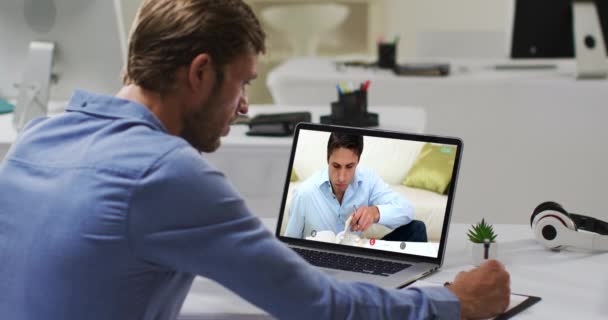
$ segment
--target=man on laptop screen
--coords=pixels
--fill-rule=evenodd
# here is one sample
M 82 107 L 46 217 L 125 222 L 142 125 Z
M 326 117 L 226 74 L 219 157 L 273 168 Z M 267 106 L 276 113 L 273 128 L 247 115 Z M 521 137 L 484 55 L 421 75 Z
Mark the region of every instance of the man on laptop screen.
M 289 187 L 292 191 L 288 196 L 281 236 L 312 240 L 433 257 L 437 257 L 448 199 L 447 191 L 455 163 L 456 145 L 387 138 L 340 132 L 321 132 L 302 130 L 299 135 L 299 145 L 293 161 L 293 173 L 301 176 L 301 181 L 291 181 Z M 424 220 L 432 227 L 428 231 Z M 421 180 L 423 169 L 427 171 Z M 312 158 L 322 158 L 323 162 Z
M 302 238 L 309 235 L 314 238 L 317 232 L 329 230 L 337 234 L 341 231 L 359 234 L 366 232 L 373 224 L 377 223 L 394 230 L 382 238 L 383 240 L 421 242 L 427 242 L 425 223 L 414 219 L 414 208 L 406 198 L 392 189 L 370 169 L 358 166 L 364 146 L 363 136 L 335 132 L 330 134 L 327 144 L 327 166 L 319 170 L 305 181 L 293 196 L 286 236 Z

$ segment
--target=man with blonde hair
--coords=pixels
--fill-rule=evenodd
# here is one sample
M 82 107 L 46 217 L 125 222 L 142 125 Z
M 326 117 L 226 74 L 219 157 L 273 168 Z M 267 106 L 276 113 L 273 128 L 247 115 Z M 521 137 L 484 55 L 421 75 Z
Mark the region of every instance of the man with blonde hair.
M 220 137 L 228 134 L 230 121 L 238 114 L 247 112 L 246 86 L 256 77 L 256 57 L 265 51 L 265 34 L 250 7 L 239 0 L 146 0 L 139 9 L 131 34 L 124 86 L 114 97 L 76 91 L 67 106 L 67 112 L 56 117 L 36 119 L 28 124 L 0 166 L 0 314 L 3 319 L 175 319 L 196 275 L 213 279 L 276 317 L 293 319 L 370 318 L 451 318 L 486 317 L 502 312 L 508 303 L 508 274 L 500 263 L 491 261 L 475 270 L 459 275 L 450 287 L 398 290 L 385 290 L 368 284 L 339 282 L 313 267 L 273 237 L 250 212 L 224 176 L 206 161 L 200 152 L 212 152 L 220 146 Z

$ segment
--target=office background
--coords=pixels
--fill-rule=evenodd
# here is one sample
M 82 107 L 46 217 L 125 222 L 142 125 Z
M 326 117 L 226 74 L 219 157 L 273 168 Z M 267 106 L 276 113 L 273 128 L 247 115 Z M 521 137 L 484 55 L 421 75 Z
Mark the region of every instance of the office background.
M 526 224 L 535 205 L 546 200 L 559 201 L 570 210 L 604 219 L 608 218 L 602 198 L 604 182 L 608 175 L 602 164 L 607 154 L 602 146 L 602 138 L 608 135 L 602 119 L 608 115 L 604 107 L 606 82 L 587 82 L 549 78 L 483 75 L 478 77 L 475 69 L 470 69 L 471 78 L 450 77 L 444 81 L 432 79 L 403 79 L 408 97 L 390 101 L 386 99 L 377 103 L 421 107 L 427 112 L 423 132 L 460 136 L 465 142 L 463 165 L 455 203 L 454 222 L 472 223 L 484 217 L 492 222 Z M 472 61 L 505 60 L 508 56 L 508 47 L 514 4 L 514 0 L 462 0 L 457 2 L 440 0 L 345 0 L 339 1 L 247 0 L 259 15 L 270 6 L 285 3 L 339 3 L 349 7 L 349 14 L 341 25 L 321 38 L 317 52 L 318 56 L 340 59 L 370 57 L 376 54 L 376 41 L 379 36 L 389 39 L 399 38 L 398 60 L 403 62 L 430 59 L 461 59 Z M 250 103 L 255 104 L 281 103 L 273 100 L 267 85 L 267 74 L 293 57 L 287 34 L 267 26 L 269 53 L 260 59 L 259 67 L 260 75 L 250 90 Z M 121 0 L 122 16 L 126 34 L 141 0 Z M 278 210 L 253 210 L 260 216 L 277 216 Z M 378 86 L 372 86 L 372 92 L 379 92 Z M 271 106 L 263 106 L 270 112 L 274 111 Z M 328 106 L 326 102 L 313 104 Z
M 259 62 L 260 77 L 250 91 L 251 114 L 310 110 L 314 120 L 329 112 L 329 100 L 334 99 L 336 79 L 349 75 L 359 81 L 373 77 L 370 95 L 370 111 L 379 113 L 384 127 L 406 131 L 452 135 L 464 138 L 464 150 L 445 262 L 441 271 L 428 280 L 439 283 L 452 280 L 459 272 L 470 266 L 470 245 L 465 237 L 470 224 L 484 218 L 495 225 L 499 239 L 499 258 L 509 269 L 513 292 L 542 296 L 543 301 L 521 314 L 520 319 L 560 319 L 564 318 L 605 319 L 608 309 L 604 301 L 608 290 L 605 272 L 608 255 L 573 249 L 556 252 L 548 250 L 535 240 L 528 224 L 532 210 L 540 201 L 555 200 L 574 212 L 608 220 L 607 206 L 604 200 L 608 173 L 605 163 L 608 153 L 605 140 L 608 135 L 607 80 L 578 81 L 572 74 L 573 59 L 564 60 L 564 69 L 553 71 L 499 72 L 487 68 L 490 64 L 507 61 L 514 0 L 344 0 L 334 1 L 312 0 L 247 0 L 258 14 L 274 5 L 286 3 L 336 3 L 348 5 L 349 13 L 344 22 L 321 37 L 315 62 L 321 65 L 316 75 L 306 71 L 309 62 L 295 59 L 286 34 L 267 26 L 269 51 Z M 219 151 L 205 156 L 227 173 L 253 210 L 270 229 L 274 229 L 292 140 L 245 136 L 246 126 L 235 126 Z M 453 73 L 448 77 L 397 77 L 389 73 L 348 71 L 340 74 L 334 69 L 322 69 L 332 59 L 357 59 L 376 56 L 376 40 L 381 36 L 388 40 L 399 38 L 398 60 L 404 62 L 429 60 L 451 62 Z M 261 311 L 213 281 L 198 276 L 181 312 L 180 319 L 266 319 Z M 9 115 L 0 115 L 0 160 L 16 136 Z M 119 0 L 125 35 L 142 0 Z M 308 80 L 308 91 L 290 93 L 297 85 L 290 80 Z M 266 75 L 272 71 L 276 84 L 274 98 Z M 54 100 L 54 110 L 63 102 Z
M 333 3 L 346 4 L 349 8 L 349 13 L 344 23 L 335 30 L 324 36 L 319 46 L 319 55 L 328 56 L 362 56 L 375 54 L 375 42 L 380 35 L 390 39 L 399 36 L 398 59 L 403 60 L 421 58 L 420 54 L 429 55 L 421 46 L 425 46 L 437 53 L 443 52 L 445 56 L 464 55 L 471 54 L 475 57 L 506 57 L 514 0 L 464 0 L 456 1 L 434 0 L 341 0 L 337 1 L 323 0 L 244 0 L 252 5 L 258 16 L 264 8 L 279 4 Z M 269 37 L 269 53 L 260 60 L 260 79 L 253 84 L 250 100 L 254 103 L 272 103 L 272 99 L 265 85 L 266 73 L 290 57 L 290 49 L 286 40 L 287 35 L 271 28 L 262 20 Z M 121 0 L 125 25 L 128 30 L 141 0 Z M 443 43 L 426 44 L 429 35 L 447 40 Z M 466 49 L 461 45 L 466 42 Z

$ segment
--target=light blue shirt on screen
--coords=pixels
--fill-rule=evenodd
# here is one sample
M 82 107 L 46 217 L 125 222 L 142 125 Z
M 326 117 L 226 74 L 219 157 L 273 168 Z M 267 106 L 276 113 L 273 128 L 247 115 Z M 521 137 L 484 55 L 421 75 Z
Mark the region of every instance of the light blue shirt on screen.
M 381 215 L 378 223 L 393 229 L 406 224 L 414 219 L 414 209 L 410 202 L 395 191 L 371 170 L 357 166 L 353 179 L 346 189 L 341 204 L 336 198 L 332 190 L 329 178 L 328 168 L 323 168 L 304 181 L 294 191 L 285 236 L 299 238 L 310 236 L 313 231 L 320 231 L 331 230 L 336 234 L 344 230 L 345 222 L 354 211 L 354 207 L 367 206 L 377 206 Z
M 370 319 L 374 318 L 427 319 L 458 319 L 460 306 L 457 298 L 446 288 L 384 290 L 368 284 L 339 282 L 310 265 L 274 237 L 247 208 L 243 200 L 223 175 L 184 140 L 168 133 L 159 120 L 144 106 L 126 100 L 76 91 L 63 115 L 35 120 L 21 133 L 0 165 L 0 318 L 21 320 L 176 319 L 196 274 L 212 279 L 278 318 L 285 319 Z

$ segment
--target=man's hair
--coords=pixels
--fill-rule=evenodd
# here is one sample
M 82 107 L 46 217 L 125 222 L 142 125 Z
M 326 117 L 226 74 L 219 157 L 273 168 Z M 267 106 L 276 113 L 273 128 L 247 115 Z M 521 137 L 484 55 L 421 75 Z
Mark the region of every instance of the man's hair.
M 329 161 L 330 156 L 334 150 L 340 148 L 345 148 L 353 151 L 359 159 L 363 150 L 363 136 L 359 135 L 348 134 L 337 132 L 332 132 L 329 137 L 327 147 L 327 160 Z
M 198 54 L 205 53 L 209 54 L 219 82 L 223 80 L 223 68 L 243 54 L 257 54 L 265 52 L 265 34 L 258 20 L 250 7 L 241 0 L 145 0 L 139 9 L 130 32 L 127 65 L 123 80 L 124 84 L 135 84 L 143 88 L 164 94 L 172 90 L 175 83 L 175 78 L 178 68 L 189 65 Z

